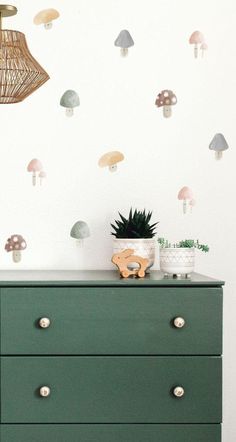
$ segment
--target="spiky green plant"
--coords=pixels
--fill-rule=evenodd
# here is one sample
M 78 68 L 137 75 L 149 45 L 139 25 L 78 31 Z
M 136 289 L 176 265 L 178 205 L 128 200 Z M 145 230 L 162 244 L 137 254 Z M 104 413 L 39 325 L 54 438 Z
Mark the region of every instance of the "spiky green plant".
M 200 250 L 204 252 L 208 252 L 209 250 L 209 246 L 204 244 L 200 244 L 198 239 L 197 241 L 191 239 L 181 240 L 180 242 L 172 244 L 167 240 L 163 238 L 158 238 L 158 243 L 159 243 L 161 248 L 172 248 L 170 247 L 177 248 L 195 248 Z
M 136 208 L 134 212 L 131 207 L 128 218 L 126 218 L 119 212 L 120 220 L 115 220 L 115 224 L 110 224 L 114 231 L 110 233 L 117 238 L 152 238 L 156 235 L 155 228 L 158 223 L 150 224 L 150 221 L 152 216 L 152 212 L 146 213 L 145 209 L 142 211 L 138 211 Z

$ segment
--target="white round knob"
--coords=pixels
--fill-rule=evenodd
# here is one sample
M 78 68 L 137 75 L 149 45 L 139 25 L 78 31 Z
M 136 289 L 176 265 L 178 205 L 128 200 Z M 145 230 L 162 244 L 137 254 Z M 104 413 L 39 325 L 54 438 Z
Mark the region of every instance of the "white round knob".
M 49 387 L 47 386 L 42 386 L 39 391 L 41 397 L 47 397 L 49 396 L 51 391 Z
M 39 324 L 40 328 L 48 328 L 50 326 L 50 322 L 51 323 L 49 318 L 42 318 L 39 320 Z
M 174 321 L 173 321 L 175 328 L 183 328 L 185 326 L 185 322 L 184 318 L 180 317 L 178 317 L 174 318 Z
M 173 391 L 174 396 L 178 398 L 179 398 L 183 397 L 185 393 L 184 388 L 180 386 L 176 386 Z

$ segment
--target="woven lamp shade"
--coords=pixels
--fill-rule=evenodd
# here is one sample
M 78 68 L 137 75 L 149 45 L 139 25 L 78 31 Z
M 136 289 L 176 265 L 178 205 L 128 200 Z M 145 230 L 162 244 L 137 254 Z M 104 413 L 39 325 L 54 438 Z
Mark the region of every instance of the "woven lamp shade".
M 24 34 L 20 32 L 12 30 L 0 30 L 0 104 L 7 104 L 19 102 L 23 100 L 41 86 L 49 79 L 49 75 L 45 71 L 34 58 L 29 51 Z

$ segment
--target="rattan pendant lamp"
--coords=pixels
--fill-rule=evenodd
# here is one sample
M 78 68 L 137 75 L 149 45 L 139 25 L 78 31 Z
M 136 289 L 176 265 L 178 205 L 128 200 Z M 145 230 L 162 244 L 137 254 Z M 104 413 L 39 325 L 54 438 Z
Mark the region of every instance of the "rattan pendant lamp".
M 0 5 L 0 104 L 16 103 L 21 101 L 31 94 L 49 79 L 48 75 L 45 71 L 33 57 L 29 51 L 24 34 L 14 30 L 2 30 L 2 18 L 12 16 L 17 13 L 17 8 L 10 5 Z

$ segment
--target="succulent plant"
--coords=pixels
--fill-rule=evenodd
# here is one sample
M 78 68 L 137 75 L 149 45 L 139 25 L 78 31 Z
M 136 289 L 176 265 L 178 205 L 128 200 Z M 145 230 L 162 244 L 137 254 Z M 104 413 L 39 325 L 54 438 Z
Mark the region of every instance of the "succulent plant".
M 199 240 L 187 239 L 179 241 L 181 242 L 175 243 L 171 243 L 167 240 L 164 238 L 158 238 L 158 242 L 161 248 L 195 248 L 200 250 L 204 252 L 208 252 L 209 250 L 209 246 L 207 245 L 201 244 L 200 245 Z
M 155 228 L 158 223 L 150 224 L 150 221 L 152 216 L 152 212 L 146 213 L 145 209 L 142 211 L 138 211 L 136 208 L 134 212 L 131 207 L 128 218 L 126 218 L 119 212 L 120 220 L 115 220 L 115 224 L 110 224 L 114 231 L 110 233 L 117 238 L 152 238 L 156 235 Z

